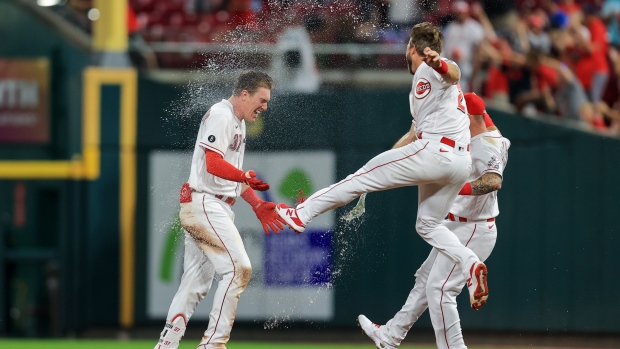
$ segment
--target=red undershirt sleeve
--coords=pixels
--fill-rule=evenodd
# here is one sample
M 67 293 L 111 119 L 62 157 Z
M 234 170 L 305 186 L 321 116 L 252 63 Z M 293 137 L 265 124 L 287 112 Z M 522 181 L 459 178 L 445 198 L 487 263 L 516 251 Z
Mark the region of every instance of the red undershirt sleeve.
M 243 182 L 243 179 L 245 176 L 243 171 L 238 169 L 228 162 L 223 159 L 222 155 L 214 151 L 205 149 L 206 159 L 206 168 L 207 172 L 215 176 L 232 181 L 237 182 Z

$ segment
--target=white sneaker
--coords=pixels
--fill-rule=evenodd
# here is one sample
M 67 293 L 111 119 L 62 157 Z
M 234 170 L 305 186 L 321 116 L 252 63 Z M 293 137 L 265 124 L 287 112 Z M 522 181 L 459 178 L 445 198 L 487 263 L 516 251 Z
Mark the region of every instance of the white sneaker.
M 305 230 L 306 226 L 298 217 L 296 208 L 291 208 L 284 204 L 278 204 L 275 209 L 276 213 L 285 220 L 288 225 L 297 233 L 301 233 Z
M 396 349 L 397 347 L 390 345 L 384 343 L 380 338 L 380 332 L 381 326 L 370 321 L 367 317 L 363 315 L 359 315 L 357 319 L 358 324 L 362 329 L 363 333 L 369 337 L 375 344 L 377 349 L 386 349 L 384 348 L 392 349 Z
M 488 293 L 487 276 L 488 272 L 485 264 L 479 261 L 473 264 L 470 269 L 469 276 L 467 283 L 468 288 L 470 296 L 470 302 L 471 306 L 474 310 L 478 310 L 487 302 L 489 291 Z

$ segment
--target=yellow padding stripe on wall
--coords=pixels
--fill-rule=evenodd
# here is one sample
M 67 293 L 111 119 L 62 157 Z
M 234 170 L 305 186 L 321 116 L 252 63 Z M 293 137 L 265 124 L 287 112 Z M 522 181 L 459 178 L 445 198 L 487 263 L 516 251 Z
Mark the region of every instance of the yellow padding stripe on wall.
M 129 328 L 133 326 L 135 318 L 135 227 L 137 168 L 136 160 L 137 116 L 137 75 L 135 69 L 111 69 L 91 68 L 89 73 L 97 84 L 96 94 L 87 102 L 100 110 L 100 85 L 121 85 L 120 122 L 120 152 L 119 196 L 120 268 L 120 288 L 119 321 L 122 327 Z M 84 135 L 93 140 L 93 135 Z
M 82 153 L 74 155 L 72 160 L 46 160 L 0 161 L 0 179 L 31 180 L 47 179 L 58 180 L 94 180 L 99 178 L 101 165 L 100 154 L 101 85 L 117 85 L 121 87 L 120 98 L 120 147 L 119 200 L 120 262 L 120 293 L 119 320 L 121 325 L 127 328 L 133 326 L 135 315 L 135 227 L 137 168 L 136 160 L 137 116 L 137 74 L 134 68 L 114 69 L 91 67 L 85 69 L 83 76 L 82 127 Z

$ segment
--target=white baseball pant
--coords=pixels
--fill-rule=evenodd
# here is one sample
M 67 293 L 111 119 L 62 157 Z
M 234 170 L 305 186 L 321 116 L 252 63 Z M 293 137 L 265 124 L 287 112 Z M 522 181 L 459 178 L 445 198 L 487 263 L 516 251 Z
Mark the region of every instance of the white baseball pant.
M 412 326 L 428 307 L 436 338 L 437 349 L 466 349 L 461 330 L 456 300 L 467 280 L 460 271 L 460 267 L 433 248 L 428 257 L 415 274 L 416 278 L 415 284 L 409 295 L 405 304 L 397 314 L 380 329 L 380 336 L 386 343 L 398 347 Z M 495 245 L 497 234 L 497 229 L 495 222 L 489 223 L 485 221 L 477 222 L 459 222 L 445 220 L 444 225 L 456 235 L 462 244 L 468 247 L 475 252 L 481 261 L 485 261 L 490 255 Z
M 472 168 L 472 161 L 466 144 L 456 144 L 454 148 L 440 142 L 441 137 L 424 133 L 424 137 L 400 148 L 389 150 L 380 154 L 372 159 L 360 169 L 340 182 L 318 191 L 297 207 L 297 215 L 305 225 L 315 217 L 327 211 L 344 205 L 366 192 L 380 191 L 405 186 L 418 186 L 418 207 L 416 229 L 419 235 L 427 242 L 456 263 L 467 267 L 462 269 L 467 276 L 470 266 L 478 260 L 475 254 L 469 249 L 461 244 L 457 237 L 447 228 L 442 223 L 458 193 L 467 180 Z
M 215 272 L 222 277 L 218 284 L 209 318 L 209 324 L 199 345 L 198 349 L 224 348 L 229 339 L 237 308 L 239 298 L 249 282 L 252 270 L 250 261 L 239 233 L 233 222 L 234 214 L 229 205 L 209 194 L 199 193 L 192 193 L 192 202 L 181 204 L 180 218 L 182 226 L 191 238 L 185 243 L 184 271 L 179 288 L 171 304 L 167 318 L 167 323 L 171 323 L 181 314 L 188 321 L 200 302 L 208 294 Z M 178 348 L 178 340 L 175 345 L 169 348 Z

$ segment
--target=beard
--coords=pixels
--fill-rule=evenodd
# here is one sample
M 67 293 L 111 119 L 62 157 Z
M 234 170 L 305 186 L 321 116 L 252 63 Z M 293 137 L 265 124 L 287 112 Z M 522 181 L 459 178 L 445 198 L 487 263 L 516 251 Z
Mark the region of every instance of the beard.
M 415 75 L 415 72 L 412 71 L 412 67 L 413 65 L 411 57 L 407 56 L 406 59 L 409 73 L 412 75 Z

